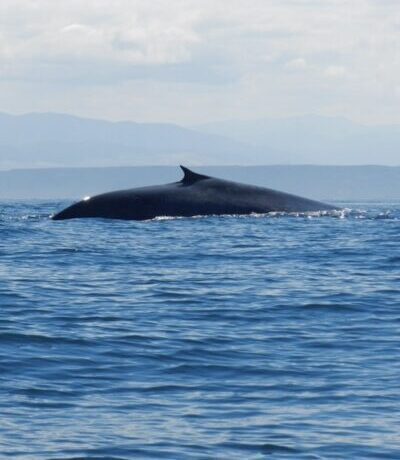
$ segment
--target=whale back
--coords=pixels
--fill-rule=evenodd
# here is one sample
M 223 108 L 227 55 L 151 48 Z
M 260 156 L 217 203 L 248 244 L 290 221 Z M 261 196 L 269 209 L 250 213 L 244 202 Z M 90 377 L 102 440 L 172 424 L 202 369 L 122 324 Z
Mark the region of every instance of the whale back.
M 76 203 L 52 217 L 56 220 L 84 217 L 93 217 L 135 220 L 145 220 L 160 216 L 181 216 L 185 217 L 203 215 L 242 214 L 277 212 L 302 212 L 334 209 L 332 206 L 316 201 L 279 191 L 257 186 L 243 184 L 196 173 L 181 165 L 184 176 L 180 181 L 164 185 L 142 187 L 105 193 Z

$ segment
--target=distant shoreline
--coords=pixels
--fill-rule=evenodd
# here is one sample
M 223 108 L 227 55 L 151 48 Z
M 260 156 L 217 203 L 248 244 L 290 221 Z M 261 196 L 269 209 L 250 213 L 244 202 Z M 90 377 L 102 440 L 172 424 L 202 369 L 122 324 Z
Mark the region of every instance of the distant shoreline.
M 194 170 L 207 174 L 231 180 L 278 189 L 320 200 L 400 200 L 400 166 L 362 165 L 346 166 L 305 165 L 296 165 L 204 166 L 194 166 L 188 163 Z M 67 167 L 0 170 L 0 199 L 76 199 L 83 196 L 112 190 L 171 182 L 180 180 L 181 172 L 177 166 L 126 166 L 92 167 Z

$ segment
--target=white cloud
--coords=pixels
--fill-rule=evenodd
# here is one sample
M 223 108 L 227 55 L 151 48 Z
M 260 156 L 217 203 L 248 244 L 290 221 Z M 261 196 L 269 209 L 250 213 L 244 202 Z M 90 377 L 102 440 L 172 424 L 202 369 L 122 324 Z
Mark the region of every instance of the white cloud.
M 345 67 L 340 65 L 330 65 L 325 69 L 324 73 L 327 77 L 334 78 L 341 78 L 346 76 L 347 72 Z
M 289 61 L 285 64 L 285 66 L 287 69 L 298 70 L 303 70 L 307 68 L 307 63 L 305 59 L 301 58 L 297 58 Z
M 214 118 L 280 115 L 316 111 L 358 117 L 374 114 L 381 119 L 400 120 L 394 97 L 400 73 L 400 13 L 397 2 L 377 0 L 263 0 L 221 0 L 217 2 L 209 0 L 112 0 L 1 0 L 0 5 L 0 110 L 63 110 L 64 106 L 77 113 L 92 113 L 89 99 L 82 97 L 84 92 L 96 93 L 96 106 L 104 115 L 123 118 L 162 117 L 177 121 L 198 121 Z M 113 107 L 111 94 L 121 100 L 137 101 L 130 109 L 126 104 Z M 24 100 L 22 96 L 27 88 L 34 93 Z M 161 111 L 152 95 L 157 95 L 158 101 L 165 104 Z M 11 84 L 14 88 L 14 95 L 8 93 Z M 143 93 L 148 98 L 148 107 L 143 99 Z
M 13 58 L 20 61 L 29 60 L 32 65 L 34 60 L 52 60 L 55 66 L 59 60 L 82 58 L 92 61 L 107 61 L 111 65 L 119 62 L 123 64 L 166 64 L 184 61 L 190 59 L 190 47 L 199 41 L 192 24 L 196 18 L 195 12 L 180 13 L 168 6 L 167 2 L 153 2 L 117 0 L 112 2 L 96 1 L 78 2 L 74 0 L 62 1 L 36 0 L 2 0 L 0 8 L 0 21 L 2 33 L 0 40 L 0 56 L 2 60 Z

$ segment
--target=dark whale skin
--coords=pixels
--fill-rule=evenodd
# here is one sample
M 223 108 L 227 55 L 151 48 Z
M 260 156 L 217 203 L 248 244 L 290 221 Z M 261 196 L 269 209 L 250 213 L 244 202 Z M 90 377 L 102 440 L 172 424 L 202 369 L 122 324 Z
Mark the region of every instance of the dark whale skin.
M 55 214 L 51 219 L 60 220 L 78 218 L 101 218 L 131 220 L 146 220 L 164 216 L 183 217 L 213 215 L 243 215 L 255 213 L 326 211 L 336 209 L 334 206 L 294 195 L 262 187 L 243 184 L 211 177 L 195 173 L 182 166 L 184 176 L 181 181 L 164 185 L 143 187 L 105 193 L 80 201 Z

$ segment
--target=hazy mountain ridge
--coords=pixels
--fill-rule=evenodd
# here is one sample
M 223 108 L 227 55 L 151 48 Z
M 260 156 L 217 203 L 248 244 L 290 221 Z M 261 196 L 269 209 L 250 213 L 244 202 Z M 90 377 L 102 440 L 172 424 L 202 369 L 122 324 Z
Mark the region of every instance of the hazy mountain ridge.
M 255 147 L 274 150 L 282 151 L 282 163 L 335 164 L 351 165 L 356 164 L 373 164 L 400 165 L 400 125 L 378 125 L 368 126 L 355 123 L 342 117 L 326 117 L 311 115 L 305 116 L 284 118 L 280 119 L 264 119 L 245 121 L 231 120 L 200 125 L 193 127 L 205 133 L 222 135 L 243 142 L 249 143 Z
M 108 166 L 131 165 L 174 164 L 184 161 L 194 164 L 242 163 L 260 161 L 261 150 L 219 135 L 204 133 L 172 124 L 123 122 L 113 122 L 89 119 L 67 115 L 43 113 L 14 116 L 0 113 L 0 169 L 69 166 Z
M 312 116 L 246 121 L 223 121 L 189 128 L 166 123 L 113 122 L 52 113 L 35 113 L 16 116 L 0 113 L 0 169 L 48 167 L 92 167 L 160 165 L 175 165 L 181 163 L 196 165 L 316 164 L 323 165 L 335 164 L 350 165 L 375 164 L 400 165 L 400 125 L 363 126 L 343 118 Z

